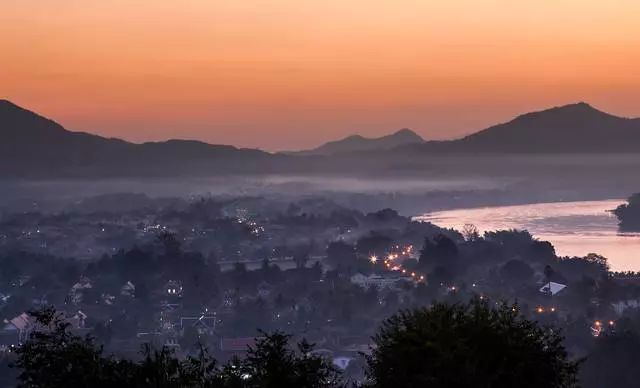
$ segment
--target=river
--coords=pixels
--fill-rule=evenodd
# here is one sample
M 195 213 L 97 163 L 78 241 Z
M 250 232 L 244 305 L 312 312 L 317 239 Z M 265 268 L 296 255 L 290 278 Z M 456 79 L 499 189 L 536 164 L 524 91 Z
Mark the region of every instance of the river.
M 420 220 L 429 221 L 441 227 L 460 229 L 466 224 L 474 224 L 481 233 L 488 230 L 515 229 L 527 230 L 538 239 L 552 242 L 559 256 L 584 256 L 589 253 L 597 253 L 608 258 L 612 271 L 640 271 L 640 234 L 620 234 L 617 229 L 617 218 L 609 212 L 625 200 L 604 200 L 602 201 L 588 201 L 553 203 L 451 210 L 429 213 L 416 218 Z

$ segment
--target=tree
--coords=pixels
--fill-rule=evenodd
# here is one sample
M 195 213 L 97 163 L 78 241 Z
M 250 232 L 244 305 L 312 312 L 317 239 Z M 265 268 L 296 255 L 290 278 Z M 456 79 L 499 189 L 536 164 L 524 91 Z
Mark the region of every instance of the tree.
M 21 370 L 18 387 L 45 387 L 49 388 L 105 386 L 122 384 L 130 371 L 130 366 L 128 362 L 107 358 L 102 355 L 102 348 L 96 345 L 92 338 L 83 338 L 70 334 L 69 325 L 53 309 L 47 309 L 34 314 L 42 330 L 33 332 L 27 342 L 16 350 L 17 358 L 15 366 Z
M 327 249 L 327 259 L 331 264 L 335 266 L 342 265 L 348 266 L 353 264 L 356 260 L 355 250 L 354 247 L 340 240 L 335 242 L 330 243 Z
M 546 283 L 547 283 L 551 282 L 556 274 L 554 269 L 550 265 L 546 265 L 543 271 L 545 277 Z
M 248 352 L 243 360 L 234 360 L 221 367 L 202 346 L 198 355 L 181 360 L 166 348 L 154 349 L 147 345 L 143 346 L 142 359 L 136 362 L 103 355 L 103 348 L 99 346 L 89 337 L 79 337 L 69 332 L 69 325 L 60 314 L 51 309 L 34 313 L 40 329 L 32 333 L 29 340 L 16 350 L 17 359 L 14 365 L 19 371 L 18 388 L 109 387 L 119 386 L 128 387 L 180 388 L 184 387 L 203 388 L 331 388 L 341 386 L 341 376 L 328 361 L 313 354 L 314 346 L 303 339 L 294 350 L 289 346 L 290 336 L 283 333 L 264 334 Z
M 610 333 L 604 334 L 599 337 L 594 349 L 590 353 L 586 360 L 584 367 L 581 371 L 581 380 L 585 388 L 615 387 L 618 388 L 629 388 L 638 386 L 637 365 L 640 358 L 640 335 L 634 331 L 626 331 L 619 333 Z
M 272 334 L 266 334 L 258 340 L 255 346 L 249 348 L 246 359 L 241 361 L 238 369 L 246 380 L 244 387 L 249 388 L 311 388 L 336 387 L 340 386 L 340 375 L 329 362 L 318 356 L 313 355 L 314 346 L 303 339 L 297 346 L 297 351 L 290 348 L 289 344 L 291 336 L 280 332 L 276 332 Z
M 547 241 L 532 241 L 530 248 L 530 256 L 534 261 L 543 262 L 552 262 L 556 259 L 556 254 L 555 249 L 551 243 Z
M 461 233 L 466 242 L 471 242 L 476 241 L 480 239 L 480 235 L 476 226 L 472 224 L 465 224 L 462 229 Z
M 519 315 L 516 308 L 504 305 L 498 309 L 491 309 L 486 302 L 475 300 L 468 304 L 436 304 L 431 307 L 401 312 L 384 322 L 374 338 L 376 346 L 367 358 L 367 371 L 371 388 L 422 387 L 572 387 L 576 386 L 578 363 L 570 361 L 561 343 L 563 339 L 557 331 L 527 320 Z
M 509 261 L 503 265 L 500 269 L 500 274 L 503 280 L 510 284 L 515 285 L 521 285 L 526 283 L 531 280 L 534 274 L 534 270 L 525 262 L 521 260 L 514 259 Z
M 421 253 L 419 261 L 422 266 L 431 267 L 442 265 L 452 268 L 456 266 L 459 255 L 459 251 L 455 241 L 444 235 L 440 234 L 433 239 L 433 241 L 426 239 Z
M 356 250 L 358 254 L 365 256 L 373 255 L 376 256 L 381 256 L 388 253 L 394 241 L 389 237 L 385 235 L 378 232 L 371 232 L 371 233 L 358 239 L 356 246 Z

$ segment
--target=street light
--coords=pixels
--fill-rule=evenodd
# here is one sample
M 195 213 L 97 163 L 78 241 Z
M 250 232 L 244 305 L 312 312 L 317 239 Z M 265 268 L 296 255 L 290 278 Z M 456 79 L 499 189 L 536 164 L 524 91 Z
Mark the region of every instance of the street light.
M 371 259 L 369 259 L 372 264 L 374 264 L 378 261 L 378 257 L 374 255 L 369 258 Z

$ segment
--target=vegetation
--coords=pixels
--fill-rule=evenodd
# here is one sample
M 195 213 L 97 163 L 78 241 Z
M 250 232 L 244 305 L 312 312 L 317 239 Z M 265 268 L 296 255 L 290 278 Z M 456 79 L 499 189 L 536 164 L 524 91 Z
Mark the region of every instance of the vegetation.
M 384 322 L 375 338 L 375 346 L 366 361 L 367 387 L 488 387 L 501 386 L 540 387 L 575 387 L 577 381 L 578 363 L 570 360 L 558 331 L 530 321 L 521 316 L 515 307 L 503 305 L 497 309 L 491 309 L 486 302 L 475 300 L 467 304 L 436 304 L 431 307 L 400 312 Z M 147 345 L 143 350 L 143 357 L 136 362 L 105 355 L 102 348 L 89 337 L 83 338 L 70 333 L 68 324 L 54 310 L 48 309 L 35 313 L 41 329 L 32 334 L 27 342 L 16 350 L 17 359 L 14 366 L 20 370 L 19 387 L 53 388 L 58 387 L 98 387 L 125 386 L 148 387 L 293 388 L 327 388 L 344 386 L 341 376 L 329 361 L 313 354 L 314 346 L 302 339 L 295 350 L 290 347 L 290 336 L 279 332 L 263 335 L 243 358 L 235 358 L 226 364 L 218 364 L 203 347 L 198 355 L 179 360 L 167 349 L 154 350 Z
M 371 388 L 405 387 L 576 387 L 578 363 L 570 360 L 562 344 L 562 338 L 558 332 L 525 319 L 518 313 L 517 308 L 503 305 L 498 309 L 490 309 L 486 302 L 475 300 L 467 305 L 457 304 L 450 305 L 438 303 L 431 307 L 402 312 L 385 321 L 375 338 L 376 347 L 368 358 L 370 384 Z
M 537 240 L 527 231 L 505 230 L 481 233 L 470 224 L 460 232 L 410 220 L 389 209 L 367 214 L 337 206 L 329 201 L 306 200 L 266 205 L 263 199 L 238 199 L 221 201 L 205 200 L 167 205 L 154 199 L 145 209 L 122 213 L 119 209 L 111 216 L 96 213 L 92 204 L 85 212 L 70 215 L 18 214 L 0 220 L 0 312 L 9 330 L 3 330 L 3 346 L 25 341 L 8 322 L 21 317 L 24 311 L 52 304 L 63 317 L 87 314 L 81 325 L 77 320 L 64 334 L 52 323 L 17 352 L 44 355 L 25 357 L 21 368 L 26 386 L 38 386 L 36 381 L 52 384 L 96 385 L 127 384 L 169 386 L 207 386 L 192 381 L 206 381 L 209 386 L 266 386 L 265 380 L 281 386 L 310 384 L 305 367 L 318 371 L 316 383 L 339 384 L 333 368 L 316 370 L 320 358 L 309 358 L 309 344 L 289 348 L 291 339 L 306 338 L 328 353 L 354 359 L 345 367 L 343 378 L 364 381 L 365 359 L 358 351 L 372 344 L 371 337 L 384 332 L 378 327 L 401 309 L 410 317 L 428 315 L 431 329 L 450 343 L 440 343 L 446 357 L 457 357 L 458 347 L 470 347 L 466 352 L 479 359 L 460 370 L 503 361 L 498 354 L 509 354 L 511 343 L 490 341 L 492 346 L 474 340 L 484 325 L 463 336 L 450 334 L 458 326 L 443 324 L 437 309 L 462 309 L 471 320 L 474 309 L 458 303 L 476 297 L 483 303 L 519 304 L 518 314 L 508 320 L 510 308 L 486 315 L 488 331 L 493 314 L 505 319 L 503 330 L 511 331 L 521 319 L 542 330 L 547 326 L 561 329 L 566 337 L 562 344 L 574 358 L 586 357 L 587 368 L 581 369 L 581 384 L 588 388 L 607 387 L 606 381 L 620 382 L 617 388 L 636 386 L 621 368 L 640 348 L 633 334 L 640 325 L 632 313 L 640 300 L 638 273 L 611 273 L 606 258 L 595 254 L 579 257 L 559 257 L 550 243 Z M 96 248 L 90 240 L 108 242 L 109 252 L 90 253 L 91 260 L 63 259 L 46 247 L 72 229 L 83 242 L 71 245 Z M 228 361 L 237 350 L 220 346 L 253 337 L 258 327 L 268 333 L 240 360 Z M 549 280 L 567 286 L 555 296 L 539 291 Z M 273 370 L 273 363 L 263 363 L 268 347 L 286 368 Z M 412 367 L 423 351 L 408 347 L 404 351 L 414 356 L 405 364 Z M 3 360 L 0 385 L 12 385 Z M 495 358 L 480 358 L 481 350 L 493 350 Z M 141 358 L 137 351 L 147 341 L 157 348 L 147 347 Z M 160 369 L 164 380 L 144 374 Z M 79 357 L 78 362 L 66 363 L 67 357 Z M 18 356 L 4 347 L 3 355 Z M 172 352 L 163 349 L 162 344 L 170 344 Z M 125 218 L 123 229 L 115 227 Z M 519 371 L 509 364 L 508 371 Z M 373 365 L 368 374 L 375 376 Z
M 255 346 L 248 348 L 245 359 L 235 359 L 224 365 L 219 365 L 203 347 L 197 356 L 179 360 L 167 349 L 154 350 L 149 346 L 144 347 L 142 359 L 136 362 L 104 355 L 103 349 L 90 337 L 83 338 L 72 334 L 67 323 L 54 310 L 48 309 L 35 313 L 41 329 L 32 334 L 29 340 L 16 350 L 17 358 L 14 366 L 20 369 L 19 387 L 39 388 L 76 387 L 111 387 L 115 386 L 136 387 L 261 388 L 325 388 L 341 386 L 340 377 L 328 361 L 312 354 L 314 346 L 302 340 L 295 351 L 289 348 L 290 336 L 279 332 L 265 335 L 257 341 Z
M 628 200 L 626 204 L 622 204 L 612 211 L 619 220 L 619 227 L 621 231 L 632 232 L 640 232 L 640 193 L 633 194 Z

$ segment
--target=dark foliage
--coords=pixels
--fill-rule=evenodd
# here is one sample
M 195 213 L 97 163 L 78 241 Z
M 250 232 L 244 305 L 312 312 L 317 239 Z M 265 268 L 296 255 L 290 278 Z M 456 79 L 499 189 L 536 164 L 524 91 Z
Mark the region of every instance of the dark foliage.
M 370 386 L 375 388 L 398 387 L 408 388 L 417 387 L 576 387 L 577 363 L 570 360 L 562 344 L 562 338 L 558 332 L 524 319 L 515 308 L 504 305 L 497 309 L 491 309 L 485 302 L 475 301 L 467 305 L 457 304 L 436 304 L 432 307 L 402 312 L 385 321 L 375 338 L 377 346 L 367 360 Z

